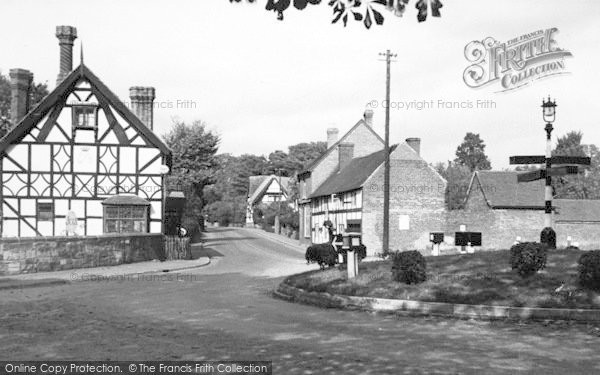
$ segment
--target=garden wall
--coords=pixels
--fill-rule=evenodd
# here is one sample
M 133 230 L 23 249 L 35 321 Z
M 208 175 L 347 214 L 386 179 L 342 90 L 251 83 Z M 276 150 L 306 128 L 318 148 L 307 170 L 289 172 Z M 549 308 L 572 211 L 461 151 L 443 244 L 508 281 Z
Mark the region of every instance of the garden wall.
M 0 239 L 0 275 L 8 275 L 52 271 L 69 269 L 116 265 L 158 259 L 165 260 L 163 234 L 148 233 L 130 234 L 118 234 L 78 237 L 70 236 L 14 238 Z

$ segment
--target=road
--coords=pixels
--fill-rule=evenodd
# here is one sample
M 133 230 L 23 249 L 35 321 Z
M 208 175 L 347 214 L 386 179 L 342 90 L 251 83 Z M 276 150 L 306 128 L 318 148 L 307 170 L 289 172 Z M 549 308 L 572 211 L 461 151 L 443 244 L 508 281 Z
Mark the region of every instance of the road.
M 117 360 L 273 360 L 274 374 L 513 373 L 517 372 L 548 374 L 600 373 L 600 338 L 596 327 L 584 325 L 528 323 L 520 324 L 455 320 L 451 319 L 402 317 L 323 309 L 273 299 L 271 294 L 284 275 L 316 268 L 306 265 L 301 252 L 263 238 L 252 231 L 232 228 L 216 228 L 209 231 L 206 246 L 215 256 L 211 265 L 199 269 L 116 280 L 80 281 L 65 285 L 0 291 L 0 358 L 12 360 L 42 359 Z

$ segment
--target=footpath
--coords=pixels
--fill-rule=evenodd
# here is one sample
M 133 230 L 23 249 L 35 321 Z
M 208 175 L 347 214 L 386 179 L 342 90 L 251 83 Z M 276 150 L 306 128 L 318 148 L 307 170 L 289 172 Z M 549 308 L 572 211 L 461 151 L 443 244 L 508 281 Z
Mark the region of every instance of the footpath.
M 263 237 L 267 239 L 284 245 L 289 248 L 304 254 L 306 250 L 307 245 L 300 245 L 297 240 L 284 236 L 269 232 L 263 230 L 258 228 L 245 227 L 240 229 L 249 231 L 259 236 Z
M 201 258 L 190 260 L 180 260 L 160 261 L 156 260 L 112 266 L 72 269 L 58 271 L 33 273 L 4 276 L 0 276 L 0 290 L 7 289 L 14 289 L 65 284 L 71 282 L 76 282 L 103 279 L 115 279 L 130 275 L 156 273 L 170 272 L 196 268 L 206 266 L 210 264 L 210 258 L 206 257 L 199 257 Z

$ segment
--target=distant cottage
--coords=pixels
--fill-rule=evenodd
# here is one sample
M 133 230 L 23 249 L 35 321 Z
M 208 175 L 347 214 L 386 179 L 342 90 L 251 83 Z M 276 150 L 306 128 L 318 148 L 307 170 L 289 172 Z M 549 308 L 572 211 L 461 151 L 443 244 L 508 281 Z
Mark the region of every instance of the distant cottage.
M 248 225 L 254 225 L 254 211 L 256 207 L 262 204 L 268 205 L 274 202 L 287 202 L 288 198 L 288 189 L 289 177 L 279 177 L 275 175 L 261 175 L 257 176 L 249 176 L 249 189 L 247 202 L 246 223 Z

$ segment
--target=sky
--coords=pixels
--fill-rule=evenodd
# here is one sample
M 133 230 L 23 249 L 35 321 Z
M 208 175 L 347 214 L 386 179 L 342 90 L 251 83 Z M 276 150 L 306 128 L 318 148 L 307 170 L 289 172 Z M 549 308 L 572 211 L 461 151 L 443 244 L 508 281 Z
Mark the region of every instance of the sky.
M 79 31 L 73 58 L 77 67 L 82 42 L 85 64 L 125 102 L 130 86 L 152 86 L 156 88 L 155 130 L 160 136 L 169 130 L 174 120 L 190 121 L 201 120 L 222 137 L 220 152 L 238 155 L 246 153 L 262 155 L 302 142 L 326 141 L 326 128 L 337 127 L 342 135 L 361 119 L 366 108 L 374 109 L 374 130 L 384 136 L 385 63 L 378 54 L 388 49 L 397 55 L 391 67 L 390 136 L 391 143 L 398 143 L 409 137 L 421 137 L 421 155 L 430 163 L 454 159 L 455 149 L 468 131 L 481 134 L 494 169 L 507 168 L 509 155 L 544 154 L 545 139 L 541 109 L 542 98 L 552 96 L 558 103 L 554 138 L 573 130 L 584 132 L 583 142 L 600 145 L 600 118 L 597 114 L 600 58 L 600 2 L 596 0 L 479 0 L 443 1 L 442 16 L 418 24 L 413 0 L 402 18 L 384 10 L 385 24 L 367 29 L 359 22 L 331 24 L 332 12 L 326 1 L 303 11 L 288 8 L 283 21 L 264 9 L 266 1 L 232 3 L 228 0 L 175 1 L 143 0 L 60 1 L 3 0 L 0 4 L 0 44 L 0 70 L 4 75 L 12 68 L 25 68 L 34 72 L 36 82 L 46 82 L 54 89 L 59 66 L 59 46 L 54 34 L 56 25 L 72 25 Z M 564 73 L 533 82 L 519 89 L 502 92 L 498 83 L 474 89 L 464 84 L 463 73 L 471 63 L 465 57 L 465 48 L 470 42 L 492 37 L 501 42 L 554 27 L 559 31 L 553 35 L 557 46 L 573 54 L 564 60 Z M 429 104 L 419 110 L 414 106 L 425 101 Z M 489 105 L 477 109 L 477 102 Z

